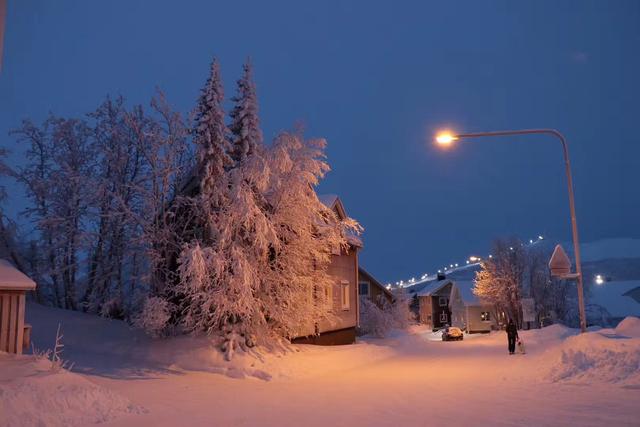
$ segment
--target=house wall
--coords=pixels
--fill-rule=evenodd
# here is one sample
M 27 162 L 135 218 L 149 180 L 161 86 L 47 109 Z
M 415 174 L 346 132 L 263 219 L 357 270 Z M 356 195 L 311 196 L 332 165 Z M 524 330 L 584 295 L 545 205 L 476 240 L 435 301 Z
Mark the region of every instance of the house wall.
M 8 291 L 0 290 L 0 351 L 11 353 L 22 354 L 25 310 L 25 291 Z
M 358 311 L 358 262 L 357 249 L 353 248 L 348 252 L 343 251 L 340 255 L 334 255 L 328 269 L 328 273 L 335 278 L 331 293 L 331 304 L 327 309 L 333 312 L 333 319 L 322 320 L 318 325 L 310 324 L 301 326 L 298 337 L 293 339 L 293 343 L 330 345 L 335 344 L 346 344 L 355 342 L 355 330 L 359 320 Z M 349 308 L 345 310 L 342 306 L 342 286 L 348 286 Z M 317 333 L 329 336 L 325 339 L 317 337 Z
M 333 256 L 332 261 L 327 272 L 335 278 L 335 280 L 332 291 L 332 305 L 331 307 L 336 318 L 334 322 L 324 321 L 319 324 L 319 332 L 322 333 L 334 330 L 341 330 L 349 328 L 355 328 L 358 323 L 358 262 L 356 249 L 348 252 Z M 349 309 L 345 310 L 342 307 L 342 288 L 344 282 L 348 286 L 349 300 Z
M 451 324 L 451 312 L 449 308 L 449 296 L 451 289 L 451 285 L 447 285 L 442 289 L 432 295 L 418 297 L 419 305 L 419 309 L 418 313 L 420 323 L 426 324 L 433 329 L 437 329 Z M 446 301 L 444 305 L 440 305 L 440 300 L 441 296 Z M 441 320 L 441 314 L 446 314 L 446 321 Z
M 453 285 L 449 284 L 440 289 L 432 295 L 432 305 L 433 309 L 432 322 L 432 328 L 435 329 L 441 328 L 451 324 L 452 313 L 449 307 L 449 302 L 452 286 Z M 444 305 L 440 305 L 440 299 L 444 297 Z M 446 316 L 444 320 L 441 316 L 444 314 Z
M 466 330 L 467 320 L 467 308 L 459 293 L 457 288 L 454 288 L 451 301 L 450 302 L 450 306 L 452 321 L 451 325 Z
M 494 309 L 489 305 L 476 305 L 474 306 L 467 306 L 467 330 L 469 333 L 478 332 L 489 332 L 497 327 L 496 319 L 494 317 Z M 490 321 L 483 321 L 481 318 L 481 312 L 488 312 L 490 316 Z
M 391 296 L 374 283 L 362 277 L 359 277 L 358 286 L 362 283 L 368 283 L 369 293 L 367 297 L 380 306 L 380 302 L 384 298 L 387 302 L 392 303 L 392 296 Z M 361 298 L 364 295 L 360 295 Z
M 418 296 L 419 305 L 418 314 L 420 323 L 425 324 L 433 328 L 433 320 L 432 299 L 430 296 Z

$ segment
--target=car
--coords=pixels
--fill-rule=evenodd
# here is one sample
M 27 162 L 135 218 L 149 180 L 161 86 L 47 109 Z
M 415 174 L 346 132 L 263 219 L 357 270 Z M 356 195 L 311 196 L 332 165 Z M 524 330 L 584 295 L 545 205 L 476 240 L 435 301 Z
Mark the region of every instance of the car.
M 460 328 L 456 327 L 447 327 L 443 329 L 442 334 L 442 341 L 444 341 L 463 340 L 464 336 L 463 332 Z

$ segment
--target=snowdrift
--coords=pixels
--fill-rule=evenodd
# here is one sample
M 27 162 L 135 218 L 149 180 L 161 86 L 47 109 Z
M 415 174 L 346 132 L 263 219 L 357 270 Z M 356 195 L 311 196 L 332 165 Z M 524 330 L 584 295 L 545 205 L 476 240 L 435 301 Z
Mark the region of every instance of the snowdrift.
M 32 356 L 15 356 L 0 352 L 0 427 L 35 426 L 79 426 L 104 422 L 125 414 L 143 412 L 143 409 L 132 405 L 126 398 L 93 383 L 79 375 L 65 370 L 52 371 L 50 362 L 44 359 L 38 359 Z
M 569 337 L 555 349 L 550 350 L 549 358 L 551 362 L 546 376 L 553 381 L 561 381 L 590 384 L 595 383 L 611 383 L 634 388 L 640 387 L 640 319 L 633 317 L 628 317 L 615 329 L 603 329 Z

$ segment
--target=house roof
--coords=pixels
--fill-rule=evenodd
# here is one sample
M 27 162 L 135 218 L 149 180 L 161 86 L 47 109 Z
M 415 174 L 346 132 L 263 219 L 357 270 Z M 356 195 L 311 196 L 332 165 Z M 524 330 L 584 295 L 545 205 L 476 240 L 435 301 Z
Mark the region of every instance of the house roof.
M 337 195 L 333 194 L 321 194 L 323 195 L 318 195 L 318 199 L 326 206 L 332 210 L 334 206 L 339 199 Z
M 338 196 L 334 194 L 323 194 L 317 196 L 320 202 L 330 209 L 337 213 L 338 217 L 342 220 L 347 218 L 348 216 L 342 202 Z M 345 237 L 348 243 L 352 246 L 360 248 L 363 247 L 363 242 L 359 236 L 351 232 L 347 232 Z
M 16 268 L 8 261 L 4 259 L 0 259 L 0 290 L 33 290 L 36 286 L 35 282 Z
M 435 280 L 426 284 L 421 290 L 417 292 L 417 296 L 421 297 L 422 296 L 430 296 L 444 287 L 449 284 L 453 283 L 453 281 L 448 279 L 443 280 Z
M 359 275 L 363 276 L 372 284 L 376 286 L 382 290 L 388 297 L 393 298 L 393 294 L 381 283 L 361 266 L 358 267 L 359 273 Z

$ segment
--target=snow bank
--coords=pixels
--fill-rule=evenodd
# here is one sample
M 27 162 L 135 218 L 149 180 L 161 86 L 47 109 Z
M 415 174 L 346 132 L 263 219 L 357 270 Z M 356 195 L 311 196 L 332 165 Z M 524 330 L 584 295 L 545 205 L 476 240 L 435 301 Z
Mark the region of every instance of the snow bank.
M 0 427 L 35 426 L 77 426 L 104 422 L 129 413 L 142 413 L 142 409 L 133 405 L 125 398 L 111 391 L 99 386 L 76 374 L 63 370 L 56 372 L 52 371 L 50 362 L 30 356 L 15 356 L 0 352 Z
M 621 322 L 618 325 L 615 329 L 616 334 L 624 336 L 636 338 L 640 338 L 640 318 L 631 316 L 627 317 Z
M 640 387 L 640 338 L 631 338 L 621 334 L 619 330 L 607 329 L 601 330 L 573 336 L 568 338 L 548 355 L 551 362 L 547 372 L 547 378 L 555 382 L 560 381 L 591 384 L 596 383 L 613 383 L 625 386 Z M 638 318 L 628 318 L 621 330 L 638 333 Z

